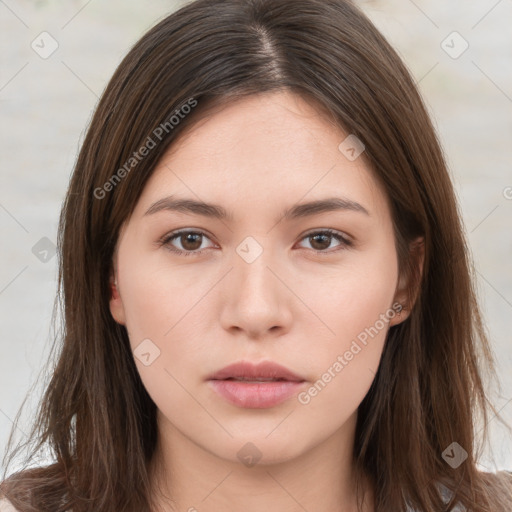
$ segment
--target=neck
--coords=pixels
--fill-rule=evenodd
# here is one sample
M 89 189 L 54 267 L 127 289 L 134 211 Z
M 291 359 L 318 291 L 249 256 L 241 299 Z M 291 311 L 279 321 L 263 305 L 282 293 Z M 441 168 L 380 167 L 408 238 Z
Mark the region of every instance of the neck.
M 149 471 L 153 489 L 152 497 L 155 512 L 191 511 L 212 512 L 234 510 L 276 512 L 299 512 L 319 510 L 358 512 L 355 475 L 352 455 L 356 416 L 350 419 L 343 427 L 317 446 L 305 447 L 298 456 L 285 460 L 257 464 L 248 468 L 234 456 L 234 460 L 222 458 L 198 445 L 184 435 L 158 412 L 159 437 L 154 457 L 150 464 Z M 373 512 L 373 495 L 368 481 L 365 477 L 361 484 L 365 498 L 361 512 Z

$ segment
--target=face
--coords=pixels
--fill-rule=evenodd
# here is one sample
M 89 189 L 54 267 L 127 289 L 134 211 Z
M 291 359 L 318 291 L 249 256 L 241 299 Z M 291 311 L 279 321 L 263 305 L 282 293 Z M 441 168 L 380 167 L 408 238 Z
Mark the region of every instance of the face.
M 354 424 L 358 408 L 375 377 L 388 328 L 406 319 L 405 310 L 399 317 L 393 305 L 403 299 L 390 210 L 386 195 L 360 155 L 338 149 L 348 134 L 329 123 L 321 111 L 297 95 L 282 92 L 248 97 L 228 104 L 192 127 L 162 158 L 143 191 L 130 219 L 123 225 L 113 259 L 117 287 L 109 306 L 116 321 L 126 326 L 138 370 L 146 389 L 158 407 L 159 426 L 181 434 L 195 445 L 223 459 L 235 461 L 249 441 L 259 450 L 262 463 L 281 461 L 296 457 Z M 293 374 L 293 378 L 270 366 L 248 374 L 239 368 L 211 380 L 212 375 L 229 365 L 241 362 L 250 364 L 277 363 Z M 202 202 L 218 206 L 173 209 L 167 198 Z M 300 206 L 329 199 L 332 205 Z

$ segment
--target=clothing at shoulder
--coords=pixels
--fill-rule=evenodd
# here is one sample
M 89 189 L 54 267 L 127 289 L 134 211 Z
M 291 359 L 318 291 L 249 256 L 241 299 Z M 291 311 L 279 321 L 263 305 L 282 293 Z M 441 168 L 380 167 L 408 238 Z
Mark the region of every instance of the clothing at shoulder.
M 18 512 L 18 510 L 14 508 L 14 507 L 10 501 L 6 498 L 0 498 L 0 512 Z
M 437 485 L 441 493 L 441 497 L 446 505 L 452 497 L 453 493 L 446 487 L 439 482 Z M 510 471 L 503 470 L 494 474 L 502 479 L 508 483 L 512 483 L 512 472 Z M 455 507 L 451 510 L 454 512 L 467 512 L 467 508 L 463 505 L 458 502 Z M 408 505 L 407 512 L 417 512 Z
M 441 484 L 439 484 L 439 487 L 441 491 L 441 495 L 443 500 L 445 504 L 449 503 L 453 493 L 447 488 Z M 454 512 L 465 512 L 467 511 L 466 507 L 459 503 L 451 510 Z
M 450 500 L 452 496 L 452 494 L 450 490 L 440 483 L 437 484 L 437 485 L 439 489 L 444 503 L 447 504 Z M 466 507 L 459 503 L 452 509 L 452 512 L 467 512 L 467 511 Z M 408 505 L 407 512 L 416 512 L 414 509 L 409 506 Z

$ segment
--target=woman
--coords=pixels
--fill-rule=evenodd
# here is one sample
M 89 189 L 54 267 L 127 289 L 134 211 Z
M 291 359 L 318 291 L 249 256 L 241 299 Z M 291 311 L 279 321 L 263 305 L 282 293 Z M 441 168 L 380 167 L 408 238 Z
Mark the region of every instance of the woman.
M 61 352 L 32 433 L 36 450 L 49 443 L 56 463 L 11 474 L 0 487 L 10 507 L 23 511 L 315 510 L 436 512 L 441 510 L 508 511 L 512 504 L 510 476 L 477 471 L 478 441 L 473 421 L 481 413 L 484 434 L 490 405 L 482 383 L 480 359 L 492 370 L 493 364 L 473 288 L 470 267 L 453 188 L 431 123 L 412 79 L 394 51 L 364 15 L 346 0 L 197 0 L 164 19 L 135 45 L 115 72 L 98 105 L 77 161 L 62 212 L 59 235 L 60 273 L 65 329 Z

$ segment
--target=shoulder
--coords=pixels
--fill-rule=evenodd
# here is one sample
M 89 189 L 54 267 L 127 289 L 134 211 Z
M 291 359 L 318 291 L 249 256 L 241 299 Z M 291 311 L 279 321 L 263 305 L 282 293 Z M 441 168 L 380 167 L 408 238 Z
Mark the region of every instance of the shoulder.
M 14 508 L 10 501 L 6 498 L 0 498 L 0 512 L 18 512 L 18 510 Z
M 440 491 L 440 493 L 444 503 L 447 504 L 449 503 L 453 496 L 453 494 L 447 487 L 440 483 L 438 484 L 438 488 Z M 454 512 L 466 512 L 467 510 L 465 506 L 460 503 L 456 503 L 454 508 L 451 510 Z
M 481 473 L 484 482 L 490 492 L 496 492 L 503 493 L 509 497 L 512 501 L 512 471 L 506 470 L 502 470 L 494 473 L 487 472 L 485 473 Z
M 491 472 L 479 472 L 480 475 L 488 493 L 501 497 L 508 502 L 512 503 L 512 472 L 504 470 L 493 473 Z M 446 504 L 451 500 L 453 493 L 446 487 L 442 484 L 438 482 L 438 489 L 439 489 L 444 502 Z M 457 503 L 452 512 L 465 512 L 468 510 L 461 503 Z
M 488 492 L 496 495 L 503 496 L 505 500 L 508 498 L 512 504 L 512 472 L 503 470 L 495 473 L 480 473 L 483 482 Z M 440 482 L 437 482 L 436 485 L 442 499 L 445 504 L 449 503 L 453 496 L 453 492 Z M 467 508 L 461 503 L 456 503 L 454 508 L 450 509 L 454 512 L 467 512 Z M 407 512 L 418 512 L 409 505 L 407 507 Z

